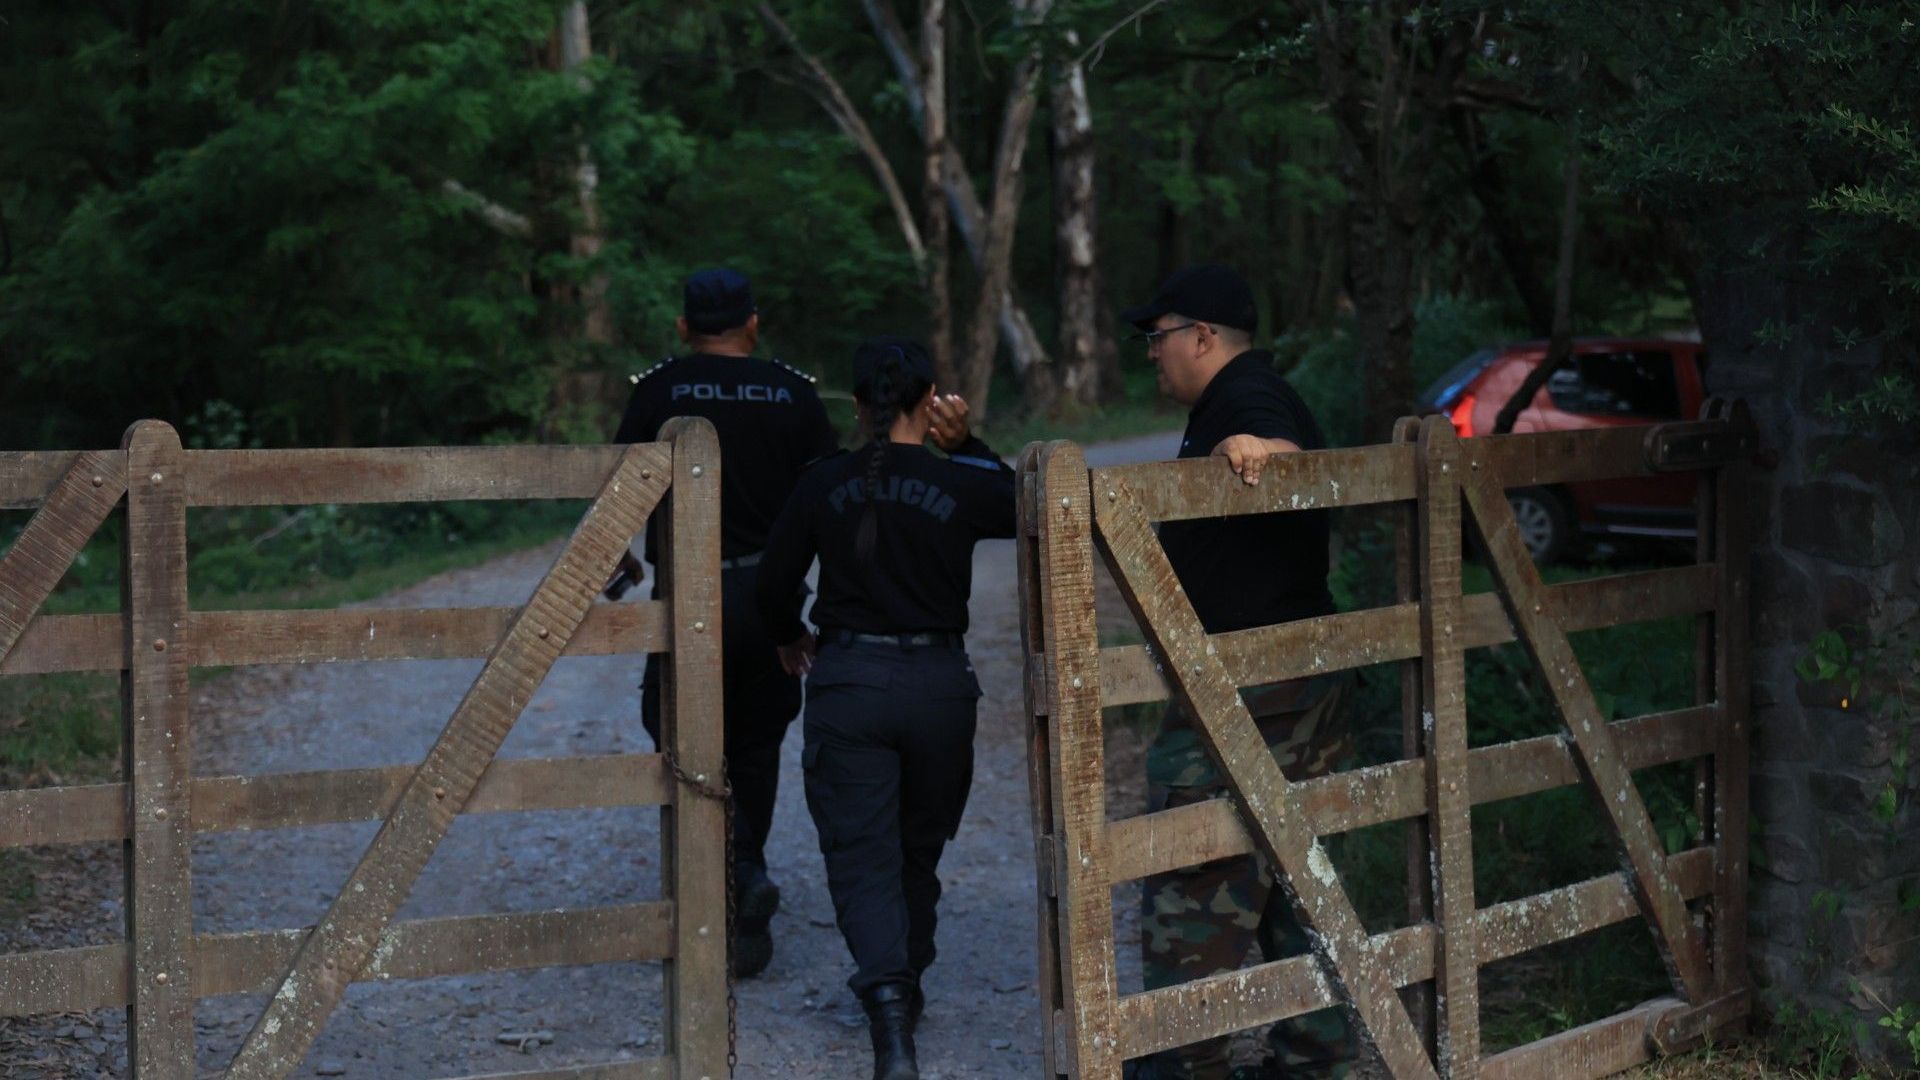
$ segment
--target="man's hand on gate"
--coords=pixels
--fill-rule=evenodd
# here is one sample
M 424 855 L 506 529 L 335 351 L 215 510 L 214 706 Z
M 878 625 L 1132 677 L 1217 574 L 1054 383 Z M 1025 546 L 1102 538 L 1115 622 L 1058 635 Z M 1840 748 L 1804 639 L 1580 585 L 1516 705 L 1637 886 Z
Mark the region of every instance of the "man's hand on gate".
M 1263 438 L 1248 434 L 1236 434 L 1223 440 L 1212 450 L 1212 455 L 1225 457 L 1233 471 L 1248 485 L 1257 485 L 1268 456 L 1279 453 L 1297 452 L 1302 448 L 1289 440 L 1273 438 Z
M 810 673 L 814 657 L 817 651 L 817 640 L 812 633 L 803 633 L 802 636 L 787 644 L 778 646 L 777 651 L 781 665 L 787 674 L 798 677 L 803 677 Z

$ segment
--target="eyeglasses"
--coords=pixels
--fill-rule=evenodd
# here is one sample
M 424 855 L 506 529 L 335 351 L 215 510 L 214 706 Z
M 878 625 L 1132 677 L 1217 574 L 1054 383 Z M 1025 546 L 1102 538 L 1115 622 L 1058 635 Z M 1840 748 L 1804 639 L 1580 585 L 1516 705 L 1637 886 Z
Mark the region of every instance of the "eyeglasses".
M 1150 351 L 1157 346 L 1164 337 L 1173 333 L 1205 325 L 1200 322 L 1192 322 L 1186 324 L 1157 330 L 1137 332 L 1129 337 L 1128 341 L 1139 342 L 1144 342 Z

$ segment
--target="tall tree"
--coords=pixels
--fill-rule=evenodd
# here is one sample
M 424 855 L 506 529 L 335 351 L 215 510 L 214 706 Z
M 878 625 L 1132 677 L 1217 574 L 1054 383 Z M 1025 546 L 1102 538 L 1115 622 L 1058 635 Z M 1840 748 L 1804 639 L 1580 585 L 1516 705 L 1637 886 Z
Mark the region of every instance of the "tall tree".
M 1413 405 L 1412 341 L 1417 268 L 1429 211 L 1424 183 L 1460 79 L 1483 34 L 1485 17 L 1421 10 L 1415 0 L 1377 0 L 1337 5 L 1324 0 L 1294 0 L 1293 9 L 1306 27 L 1326 104 L 1340 137 L 1342 165 L 1348 193 L 1348 268 L 1363 375 L 1365 436 L 1384 440 L 1396 419 Z
M 1098 250 L 1098 206 L 1095 180 L 1097 160 L 1092 108 L 1088 92 L 1085 59 L 1075 51 L 1055 62 L 1051 76 L 1050 103 L 1054 164 L 1055 226 L 1059 321 L 1059 348 L 1055 366 L 1060 406 L 1084 409 L 1112 399 L 1121 391 L 1118 352 L 1109 326 L 1111 317 L 1104 304 Z M 1063 40 L 1069 50 L 1077 50 L 1081 41 L 1069 30 Z

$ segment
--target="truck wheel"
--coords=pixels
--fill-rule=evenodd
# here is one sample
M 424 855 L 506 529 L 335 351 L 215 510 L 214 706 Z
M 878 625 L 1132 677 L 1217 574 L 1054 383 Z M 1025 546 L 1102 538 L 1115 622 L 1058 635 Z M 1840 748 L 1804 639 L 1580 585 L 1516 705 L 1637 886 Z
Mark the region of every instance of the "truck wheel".
M 1552 491 L 1542 488 L 1525 488 L 1508 492 L 1508 499 L 1515 516 L 1520 536 L 1536 562 L 1545 563 L 1558 561 L 1568 553 L 1573 541 L 1572 517 L 1564 501 Z

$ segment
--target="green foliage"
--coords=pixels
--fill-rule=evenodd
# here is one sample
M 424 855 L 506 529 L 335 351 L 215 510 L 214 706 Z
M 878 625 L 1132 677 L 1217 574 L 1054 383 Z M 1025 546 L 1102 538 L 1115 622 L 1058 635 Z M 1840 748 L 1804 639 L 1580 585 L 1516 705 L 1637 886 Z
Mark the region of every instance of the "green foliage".
M 190 0 L 124 14 L 56 6 L 11 13 L 0 95 L 35 107 L 0 110 L 0 169 L 24 181 L 0 197 L 0 210 L 14 223 L 12 272 L 0 278 L 0 336 L 18 383 L 0 415 L 10 442 L 111 444 L 129 419 L 153 414 L 179 422 L 213 398 L 232 403 L 253 430 L 275 444 L 430 437 L 468 441 L 501 426 L 527 431 L 542 412 L 557 365 L 548 322 L 561 318 L 528 282 L 567 283 L 604 270 L 629 292 L 654 272 L 631 258 L 617 234 L 603 259 L 588 263 L 565 253 L 574 212 L 566 175 L 583 146 L 606 174 L 606 203 L 687 166 L 688 146 L 675 121 L 639 109 L 629 75 L 599 63 L 578 79 L 535 62 L 555 23 L 551 0 L 353 0 L 276 10 Z M 523 236 L 495 230 L 479 211 L 483 198 L 525 221 Z

